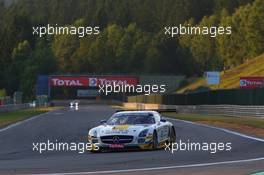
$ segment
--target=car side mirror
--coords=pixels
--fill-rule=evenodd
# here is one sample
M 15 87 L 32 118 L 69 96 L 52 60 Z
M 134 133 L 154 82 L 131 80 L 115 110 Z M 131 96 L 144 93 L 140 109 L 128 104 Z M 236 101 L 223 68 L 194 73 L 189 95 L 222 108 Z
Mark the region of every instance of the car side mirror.
M 104 124 L 108 121 L 104 120 L 101 120 L 100 123 L 102 124 Z
M 162 122 L 166 122 L 166 119 L 162 118 L 159 120 Z

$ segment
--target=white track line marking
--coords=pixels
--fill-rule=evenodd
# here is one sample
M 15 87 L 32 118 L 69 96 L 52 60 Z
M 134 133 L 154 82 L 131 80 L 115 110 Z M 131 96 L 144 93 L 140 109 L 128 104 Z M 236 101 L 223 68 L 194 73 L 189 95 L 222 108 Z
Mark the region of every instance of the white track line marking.
M 237 132 L 222 128 L 208 125 L 199 123 L 197 123 L 189 121 L 181 120 L 173 118 L 169 118 L 167 117 L 165 118 L 169 120 L 180 121 L 186 123 L 187 123 L 191 124 L 205 127 L 213 129 L 215 129 L 226 132 L 227 133 L 235 135 L 248 139 L 257 141 L 262 142 L 264 142 L 264 139 L 259 138 L 251 136 Z
M 14 127 L 30 121 L 40 117 L 44 115 L 49 114 L 54 111 L 48 111 L 50 112 L 43 113 L 29 118 L 22 121 L 17 122 L 8 126 L 4 128 L 0 129 L 0 133 L 4 131 L 8 130 Z
M 80 174 L 78 175 L 93 174 L 104 174 L 115 173 L 134 172 L 144 171 L 163 170 L 170 169 L 187 168 L 200 167 L 209 166 L 220 165 L 229 164 L 233 164 L 246 163 L 251 162 L 264 160 L 264 156 L 260 158 L 249 159 L 243 160 L 228 161 L 209 163 L 191 164 L 187 165 L 169 166 L 158 167 L 152 168 L 147 168 L 129 169 L 118 170 L 100 171 L 81 172 L 63 173 L 50 173 L 45 174 L 46 175 L 73 175 Z M 44 175 L 44 174 L 32 174 L 35 175 Z

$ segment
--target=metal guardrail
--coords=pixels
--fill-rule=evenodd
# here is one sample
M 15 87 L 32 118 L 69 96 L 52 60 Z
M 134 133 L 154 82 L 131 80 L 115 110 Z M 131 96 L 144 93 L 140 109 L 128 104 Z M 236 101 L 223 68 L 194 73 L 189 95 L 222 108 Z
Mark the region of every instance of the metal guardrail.
M 178 112 L 183 113 L 188 113 L 207 114 L 224 115 L 231 116 L 237 116 L 260 117 L 264 117 L 264 106 L 252 106 L 232 105 L 193 105 L 189 106 L 176 106 Z
M 22 109 L 26 109 L 31 107 L 33 106 L 29 104 L 31 103 L 25 103 L 21 104 L 16 104 L 4 105 L 0 106 L 0 112 L 8 112 Z
M 134 109 L 132 108 L 139 109 L 175 109 L 180 113 L 190 113 L 203 114 L 224 115 L 228 116 L 255 117 L 263 117 L 264 119 L 264 106 L 253 106 L 233 105 L 168 105 L 156 104 L 136 103 L 123 103 L 123 106 L 129 108 Z

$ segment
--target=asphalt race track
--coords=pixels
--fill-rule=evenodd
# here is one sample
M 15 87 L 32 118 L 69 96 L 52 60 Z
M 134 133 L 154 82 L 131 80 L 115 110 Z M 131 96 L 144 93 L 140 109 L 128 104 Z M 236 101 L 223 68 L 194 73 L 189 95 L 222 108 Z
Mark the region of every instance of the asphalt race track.
M 82 174 L 94 174 L 95 172 L 103 174 L 159 174 L 243 174 L 248 174 L 260 171 L 264 171 L 264 141 L 245 137 L 232 133 L 217 129 L 176 120 L 172 120 L 175 126 L 178 140 L 197 142 L 232 142 L 232 151 L 218 152 L 214 154 L 204 151 L 179 151 L 173 154 L 171 152 L 162 150 L 153 151 L 114 152 L 97 154 L 86 152 L 82 154 L 77 152 L 65 151 L 58 152 L 54 151 L 40 153 L 33 150 L 33 143 L 50 141 L 71 142 L 82 142 L 86 141 L 87 132 L 91 128 L 98 125 L 100 120 L 107 119 L 110 115 L 114 113 L 114 109 L 103 105 L 92 105 L 88 106 L 81 106 L 79 110 L 75 111 L 68 109 L 53 111 L 18 124 L 5 129 L 0 130 L 0 174 L 17 174 L 62 173 L 77 174 L 80 172 L 86 172 Z

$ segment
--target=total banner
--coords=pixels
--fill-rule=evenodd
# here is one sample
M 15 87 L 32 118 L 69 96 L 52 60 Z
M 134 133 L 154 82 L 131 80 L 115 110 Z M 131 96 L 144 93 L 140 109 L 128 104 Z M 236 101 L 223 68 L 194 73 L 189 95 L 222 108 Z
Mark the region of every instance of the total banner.
M 97 87 L 101 85 L 114 85 L 112 84 L 121 85 L 136 85 L 140 82 L 139 81 L 138 77 L 134 76 L 97 76 L 93 77 L 87 76 L 53 76 L 49 78 L 50 86 L 61 87 Z
M 260 88 L 264 87 L 264 77 L 241 77 L 240 80 L 240 88 L 247 89 Z
M 101 77 L 90 77 L 89 80 L 89 86 L 92 87 L 98 87 L 100 85 L 115 85 L 113 84 L 120 85 L 137 85 L 139 82 L 138 77 L 124 76 L 105 76 Z

